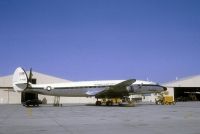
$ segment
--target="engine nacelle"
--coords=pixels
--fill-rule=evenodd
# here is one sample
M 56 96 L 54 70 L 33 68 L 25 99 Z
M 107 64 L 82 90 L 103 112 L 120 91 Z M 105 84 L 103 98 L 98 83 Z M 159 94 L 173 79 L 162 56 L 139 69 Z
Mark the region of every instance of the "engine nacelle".
M 13 84 L 12 83 L 14 91 L 19 92 L 21 92 L 25 90 L 28 86 L 28 78 L 26 73 L 23 68 L 19 67 L 15 70 L 13 77 L 13 82 L 12 80 Z
M 129 93 L 134 93 L 134 89 L 132 85 L 131 86 L 127 86 L 126 88 Z

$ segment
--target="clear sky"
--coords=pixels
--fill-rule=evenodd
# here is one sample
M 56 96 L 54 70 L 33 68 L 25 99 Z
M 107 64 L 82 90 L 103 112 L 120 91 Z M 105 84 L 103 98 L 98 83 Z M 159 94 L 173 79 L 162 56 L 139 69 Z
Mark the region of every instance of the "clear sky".
M 56 76 L 62 78 L 75 81 L 82 80 L 122 79 L 136 78 L 144 80 L 148 79 L 157 82 L 164 82 L 187 76 L 200 74 L 200 0 L 0 0 L 0 76 L 12 74 L 16 67 L 21 66 L 28 70 L 31 66 L 35 71 Z

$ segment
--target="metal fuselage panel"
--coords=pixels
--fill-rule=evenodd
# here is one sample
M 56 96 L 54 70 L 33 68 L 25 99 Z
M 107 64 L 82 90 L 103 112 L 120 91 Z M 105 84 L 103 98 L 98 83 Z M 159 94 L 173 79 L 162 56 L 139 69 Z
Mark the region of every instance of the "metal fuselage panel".
M 82 82 L 65 83 L 55 84 L 42 84 L 32 85 L 32 88 L 26 90 L 25 92 L 35 92 L 40 94 L 56 96 L 76 97 L 82 97 L 95 96 L 95 93 L 98 93 L 104 90 L 106 90 L 115 85 L 123 81 L 124 80 L 113 80 L 111 81 L 100 81 Z M 126 90 L 131 94 L 143 94 L 159 92 L 163 91 L 163 87 L 160 86 L 154 83 L 145 81 L 140 81 L 138 80 L 128 87 L 130 88 Z M 51 87 L 51 90 L 47 90 L 47 87 Z
M 45 95 L 56 96 L 74 97 L 88 97 L 93 95 L 88 95 L 87 92 L 100 92 L 104 90 L 104 88 L 75 88 L 77 89 L 71 88 L 73 89 L 68 88 L 66 89 L 53 89 L 49 91 L 44 89 L 27 89 L 26 92 L 32 92 L 41 94 Z

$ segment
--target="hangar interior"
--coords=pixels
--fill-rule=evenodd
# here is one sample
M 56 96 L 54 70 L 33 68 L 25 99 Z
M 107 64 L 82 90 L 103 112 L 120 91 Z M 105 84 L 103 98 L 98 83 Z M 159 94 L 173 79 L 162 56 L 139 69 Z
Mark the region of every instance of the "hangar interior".
M 176 101 L 200 101 L 200 88 L 196 87 L 174 87 L 174 97 Z

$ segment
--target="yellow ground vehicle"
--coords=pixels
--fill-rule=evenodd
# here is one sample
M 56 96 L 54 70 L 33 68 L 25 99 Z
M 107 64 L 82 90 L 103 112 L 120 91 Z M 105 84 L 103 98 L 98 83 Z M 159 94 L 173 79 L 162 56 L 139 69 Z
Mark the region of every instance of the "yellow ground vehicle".
M 111 106 L 115 105 L 126 106 L 135 106 L 135 105 L 134 101 L 129 99 L 130 98 L 122 98 L 124 99 L 118 98 L 103 98 L 97 101 L 96 102 L 97 107 L 98 106 L 102 105 Z
M 163 102 L 165 105 L 169 105 L 173 104 L 174 106 L 175 102 L 173 100 L 173 96 L 164 96 L 164 98 Z
M 175 101 L 173 100 L 173 96 L 167 96 L 169 95 L 165 96 L 162 95 L 158 96 L 158 97 L 155 101 L 156 104 L 169 105 L 173 105 L 171 104 L 175 105 Z
M 105 105 L 110 106 L 114 105 L 119 104 L 122 102 L 120 98 L 109 98 L 111 99 L 105 98 L 103 98 L 99 100 L 96 102 L 96 105 Z

